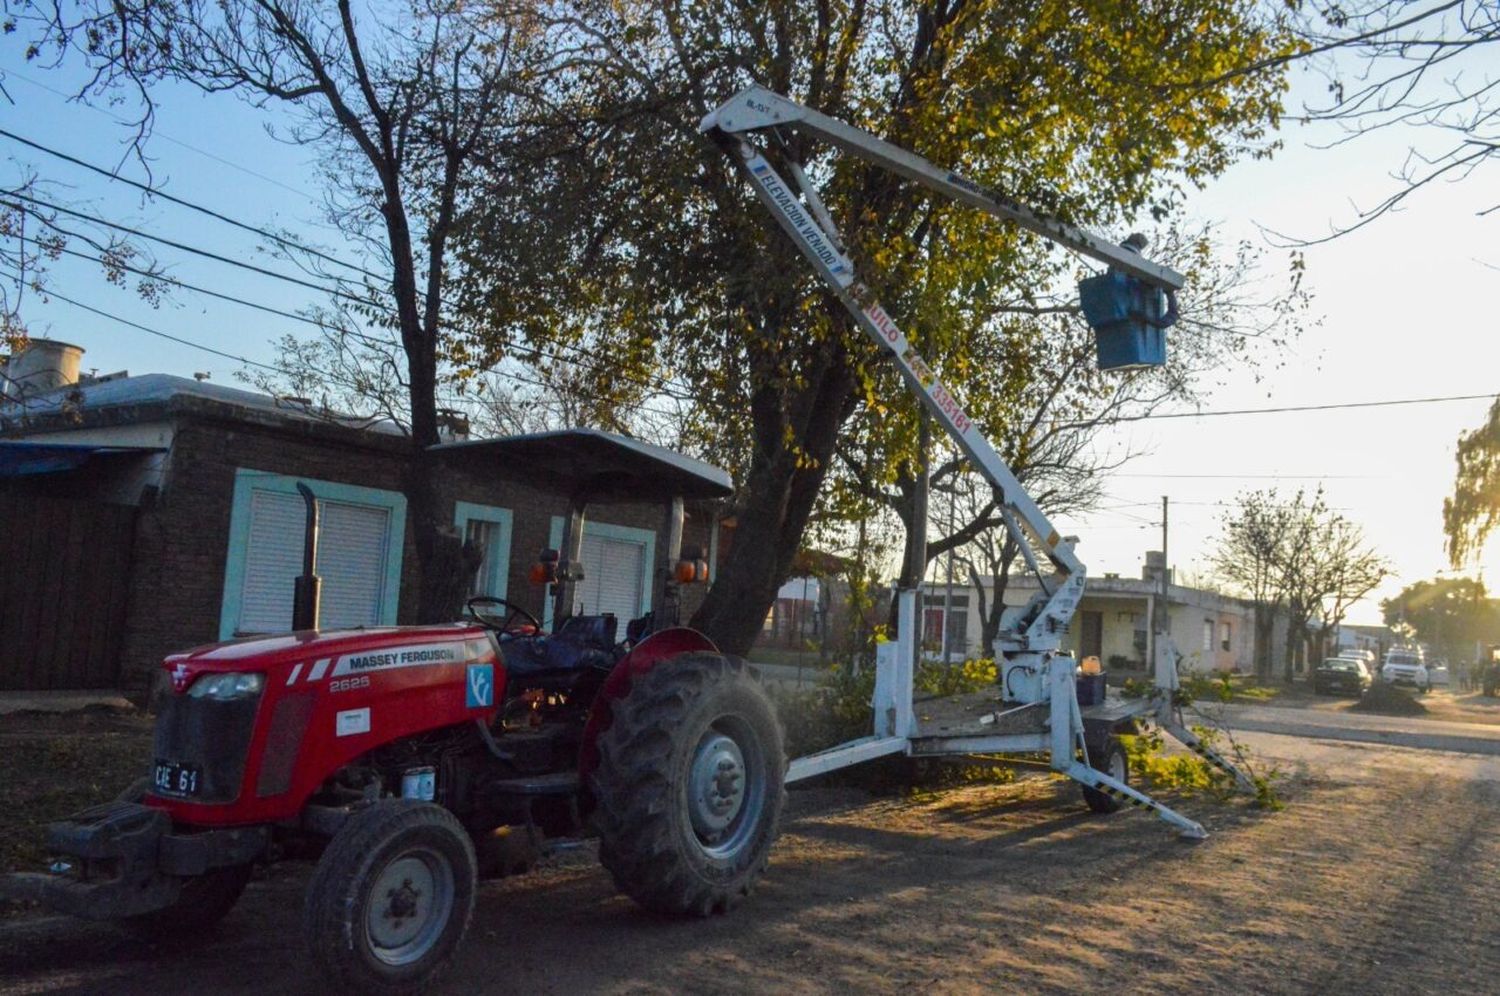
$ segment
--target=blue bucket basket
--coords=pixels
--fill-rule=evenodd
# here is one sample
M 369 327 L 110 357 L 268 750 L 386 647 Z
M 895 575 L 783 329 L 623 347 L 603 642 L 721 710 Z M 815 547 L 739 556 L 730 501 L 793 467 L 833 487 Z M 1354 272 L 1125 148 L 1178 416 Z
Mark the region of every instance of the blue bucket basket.
M 1095 334 L 1099 370 L 1130 370 L 1164 365 L 1166 361 L 1166 329 L 1176 322 L 1178 316 L 1174 300 L 1160 290 L 1130 275 L 1114 270 L 1084 279 L 1079 284 L 1080 301 L 1085 318 Z

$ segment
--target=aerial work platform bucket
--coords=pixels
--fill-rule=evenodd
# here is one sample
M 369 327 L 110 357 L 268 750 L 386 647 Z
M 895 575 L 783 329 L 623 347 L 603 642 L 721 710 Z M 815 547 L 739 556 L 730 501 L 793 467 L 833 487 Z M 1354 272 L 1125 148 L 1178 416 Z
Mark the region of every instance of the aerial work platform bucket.
M 1169 295 L 1137 278 L 1111 268 L 1107 273 L 1083 279 L 1079 285 L 1080 300 L 1085 318 L 1095 334 L 1098 366 L 1102 370 L 1128 370 L 1164 365 L 1166 361 L 1166 329 L 1177 321 L 1175 295 Z

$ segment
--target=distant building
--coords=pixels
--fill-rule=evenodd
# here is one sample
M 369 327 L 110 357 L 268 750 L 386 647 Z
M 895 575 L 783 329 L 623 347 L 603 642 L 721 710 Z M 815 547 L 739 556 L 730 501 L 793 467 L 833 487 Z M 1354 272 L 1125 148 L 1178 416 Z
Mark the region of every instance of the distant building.
M 1123 578 L 1113 573 L 1088 580 L 1084 597 L 1063 640 L 1063 648 L 1079 657 L 1097 655 L 1108 670 L 1145 670 L 1154 656 L 1151 618 L 1160 597 L 1159 555 L 1148 559 L 1141 578 Z M 1168 583 L 1166 601 L 1172 638 L 1183 657 L 1182 668 L 1202 672 L 1252 672 L 1255 658 L 1256 612 L 1252 602 L 1214 592 Z M 929 582 L 923 588 L 924 644 L 933 653 L 934 638 L 939 641 L 946 621 L 951 659 L 991 655 L 982 644 L 982 627 L 976 590 L 971 586 L 955 586 L 946 611 L 947 585 Z M 1007 607 L 1023 607 L 1039 589 L 1035 577 L 1011 576 L 1004 598 Z M 993 587 L 986 585 L 985 605 L 992 604 Z M 1284 624 L 1277 631 L 1284 644 Z
M 803 649 L 820 641 L 826 625 L 825 584 L 816 577 L 804 576 L 790 579 L 782 585 L 763 625 L 762 632 L 756 643 L 757 648 Z

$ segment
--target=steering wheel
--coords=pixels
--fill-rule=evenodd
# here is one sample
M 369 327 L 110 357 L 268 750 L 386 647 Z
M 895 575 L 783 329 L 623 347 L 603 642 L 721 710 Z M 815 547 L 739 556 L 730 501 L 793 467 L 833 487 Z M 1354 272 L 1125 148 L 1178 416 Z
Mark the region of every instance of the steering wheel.
M 502 598 L 491 596 L 478 596 L 469 599 L 466 603 L 468 614 L 482 625 L 492 629 L 501 634 L 513 633 L 512 622 L 519 618 L 532 627 L 533 633 L 541 633 L 543 628 L 539 620 L 527 610 Z M 484 617 L 476 610 L 476 606 L 498 606 L 507 610 L 503 623 L 497 626 Z

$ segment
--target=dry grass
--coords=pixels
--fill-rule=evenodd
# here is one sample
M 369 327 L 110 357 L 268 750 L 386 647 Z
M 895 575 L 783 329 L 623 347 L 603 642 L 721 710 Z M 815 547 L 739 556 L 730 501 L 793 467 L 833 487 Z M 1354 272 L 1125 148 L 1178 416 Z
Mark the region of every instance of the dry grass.
M 43 841 L 46 824 L 86 806 L 115 797 L 127 784 L 147 773 L 151 739 L 151 718 L 138 714 L 105 709 L 92 709 L 66 714 L 22 713 L 0 716 L 0 871 L 35 869 L 44 858 Z

